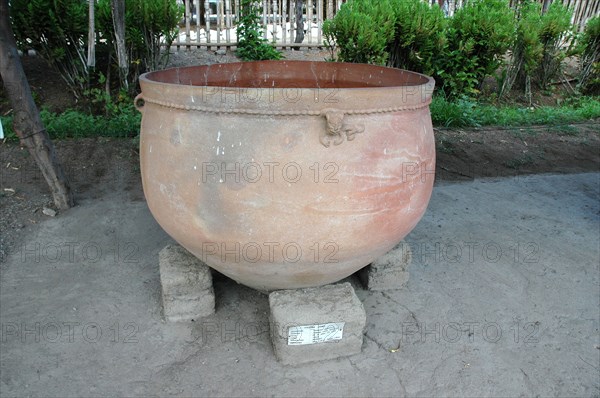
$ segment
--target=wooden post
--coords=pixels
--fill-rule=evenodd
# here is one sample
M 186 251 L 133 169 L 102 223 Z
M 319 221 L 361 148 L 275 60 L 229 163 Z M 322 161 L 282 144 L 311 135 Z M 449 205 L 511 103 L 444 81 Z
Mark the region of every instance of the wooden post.
M 295 11 L 295 5 L 294 0 L 290 0 L 289 8 L 290 28 L 290 43 L 294 43 L 295 41 L 295 20 L 296 16 Z
M 262 14 L 263 20 L 263 38 L 266 39 L 268 38 L 268 19 L 267 0 L 263 0 L 262 4 L 263 8 Z
M 225 4 L 226 32 L 226 41 L 229 45 L 231 42 L 231 31 L 232 27 L 231 8 L 231 0 L 226 0 Z
M 184 9 L 185 17 L 186 41 L 187 46 L 185 47 L 188 51 L 191 49 L 190 42 L 190 15 L 191 11 L 190 0 L 186 0 L 188 1 L 184 1 L 184 5 L 185 11 Z
M 221 42 L 222 19 L 221 8 L 221 1 L 223 0 L 217 0 L 216 7 L 216 23 L 217 35 L 216 40 L 217 44 L 220 44 Z M 220 49 L 220 46 L 217 46 L 217 50 Z
M 199 45 L 201 41 L 200 39 L 201 31 L 201 9 L 200 0 L 195 0 L 194 5 L 195 3 L 196 15 L 196 19 L 195 17 L 196 25 L 196 43 Z
M 210 27 L 210 19 L 211 13 L 209 0 L 205 0 L 205 17 L 206 29 L 207 43 L 209 44 L 211 43 L 211 39 L 210 34 L 211 36 Z M 210 49 L 210 45 L 206 48 Z
M 295 7 L 295 12 L 296 32 L 296 36 L 294 42 L 297 43 L 302 43 L 304 39 L 304 34 L 303 11 L 303 0 L 296 0 Z
M 95 0 L 89 0 L 88 25 L 88 49 L 87 58 L 88 76 L 89 74 L 89 70 L 95 68 Z
M 282 12 L 282 16 L 283 34 L 282 41 L 284 45 L 283 47 L 285 50 L 285 46 L 287 38 L 287 4 L 288 0 L 283 0 Z
M 313 0 L 307 0 L 307 30 L 308 40 L 307 38 L 308 43 L 312 43 L 312 29 L 313 9 Z
M 121 86 L 127 90 L 129 90 L 128 81 L 129 65 L 125 43 L 125 0 L 111 0 L 111 5 L 112 17 L 114 28 L 118 63 L 121 82 Z
M 14 130 L 37 164 L 50 188 L 57 209 L 65 210 L 75 205 L 69 183 L 57 159 L 53 145 L 43 125 L 37 108 L 32 97 L 31 90 L 24 73 L 11 26 L 9 16 L 8 0 L 0 0 L 0 72 L 8 98 L 15 112 L 13 123 Z
M 317 42 L 318 44 L 322 44 L 323 17 L 323 0 L 317 0 L 317 29 L 318 27 L 317 34 Z

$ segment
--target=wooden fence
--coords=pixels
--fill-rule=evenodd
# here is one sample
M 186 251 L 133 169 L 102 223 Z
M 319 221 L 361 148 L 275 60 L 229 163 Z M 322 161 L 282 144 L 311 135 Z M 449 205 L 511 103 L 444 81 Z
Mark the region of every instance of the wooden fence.
M 322 25 L 324 20 L 333 18 L 340 6 L 346 0 L 262 0 L 262 21 L 264 38 L 282 48 L 293 47 L 323 47 Z M 177 47 L 222 47 L 235 46 L 237 41 L 236 24 L 240 5 L 238 0 L 177 0 L 185 6 L 185 15 L 180 34 L 173 44 Z M 301 7 L 301 11 L 304 36 L 302 42 L 296 44 L 296 35 L 298 16 L 297 7 Z
M 600 0 L 562 0 L 562 3 L 568 6 L 573 8 L 574 12 L 572 22 L 578 26 L 581 31 L 589 19 L 597 15 L 600 15 Z
M 323 21 L 333 18 L 341 6 L 347 0 L 258 0 L 262 5 L 263 10 L 262 15 L 263 37 L 280 48 L 299 47 L 322 47 L 324 39 L 322 31 Z M 208 47 L 217 48 L 235 46 L 237 42 L 236 27 L 240 4 L 240 0 L 178 0 L 179 4 L 184 3 L 185 15 L 180 28 L 180 33 L 172 45 L 177 48 Z M 573 8 L 574 13 L 572 22 L 582 29 L 589 18 L 600 14 L 600 0 L 555 0 Z M 458 8 L 462 7 L 465 0 L 423 0 L 431 4 L 440 3 L 447 15 L 452 16 Z M 302 41 L 297 43 L 297 29 L 299 20 L 304 24 L 299 28 L 305 33 Z M 553 0 L 538 0 L 546 6 Z M 510 0 L 512 5 L 519 0 Z

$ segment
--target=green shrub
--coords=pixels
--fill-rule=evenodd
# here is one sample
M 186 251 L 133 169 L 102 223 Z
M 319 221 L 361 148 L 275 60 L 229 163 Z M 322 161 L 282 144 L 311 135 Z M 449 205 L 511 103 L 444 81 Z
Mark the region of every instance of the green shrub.
M 543 47 L 540 41 L 540 35 L 542 26 L 541 21 L 542 4 L 532 0 L 523 0 L 517 7 L 516 11 L 517 15 L 517 25 L 516 38 L 512 50 L 512 54 L 509 66 L 505 72 L 501 86 L 499 95 L 502 97 L 507 94 L 516 82 L 524 88 L 531 105 L 531 78 L 534 71 L 539 67 L 542 57 L 543 51 Z
M 237 47 L 237 55 L 243 60 L 247 61 L 256 60 L 275 60 L 283 58 L 281 53 L 268 43 L 268 41 L 262 37 L 262 32 L 260 24 L 260 13 L 262 9 L 256 0 L 242 0 L 240 4 L 240 17 L 237 27 L 238 42 Z
M 128 71 L 129 75 L 127 79 L 129 87 L 135 88 L 138 76 L 143 72 L 164 68 L 168 61 L 170 45 L 178 35 L 177 24 L 183 14 L 182 7 L 177 5 L 176 0 L 125 0 L 125 44 L 130 64 Z M 103 38 L 108 40 L 106 51 L 116 55 L 115 40 L 110 0 L 98 0 L 96 12 L 96 22 Z M 161 36 L 166 46 L 167 51 L 161 51 Z M 110 59 L 111 65 L 116 68 L 118 67 L 116 60 Z
M 590 93 L 600 93 L 600 16 L 596 16 L 588 20 L 582 36 L 580 37 L 578 45 L 578 50 L 580 57 L 581 72 L 579 76 L 578 87 L 582 91 Z
M 462 98 L 451 101 L 448 100 L 442 96 L 434 96 L 430 107 L 432 122 L 435 126 L 452 127 L 476 127 L 480 125 L 473 115 L 477 102 L 467 98 Z
M 120 106 L 119 109 L 109 116 L 95 116 L 87 113 L 83 113 L 77 110 L 69 109 L 61 113 L 55 113 L 45 109 L 41 109 L 40 116 L 50 137 L 54 139 L 76 138 L 101 136 L 108 137 L 131 137 L 136 136 L 139 132 L 141 120 L 141 114 L 137 112 L 131 103 L 129 104 Z M 11 141 L 17 141 L 18 139 L 12 128 L 12 116 L 1 117 L 1 121 L 4 128 L 5 137 Z
M 465 98 L 450 101 L 440 96 L 434 96 L 431 106 L 432 123 L 437 126 L 456 127 L 501 126 L 555 125 L 562 125 L 575 122 L 579 122 L 600 117 L 600 101 L 593 97 L 579 97 L 570 99 L 557 106 L 525 107 L 519 106 L 497 106 L 479 103 L 471 99 Z
M 566 50 L 563 46 L 573 32 L 573 28 L 571 24 L 572 10 L 564 6 L 560 2 L 556 1 L 549 6 L 547 11 L 541 18 L 541 24 L 540 39 L 543 49 L 543 54 L 541 62 L 537 70 L 537 79 L 539 84 L 542 89 L 547 89 L 549 83 L 559 75 L 562 71 L 562 62 L 566 56 Z
M 515 20 L 507 0 L 470 0 L 461 8 L 457 10 L 450 22 L 446 33 L 447 45 L 446 51 L 438 57 L 438 65 L 436 73 L 442 89 L 449 98 L 455 98 L 461 95 L 473 95 L 479 93 L 478 89 L 485 77 L 493 74 L 502 63 L 502 58 L 513 42 L 515 33 Z
M 343 4 L 334 19 L 325 21 L 323 28 L 323 32 L 327 43 L 332 50 L 332 59 L 345 62 L 364 63 L 383 65 L 387 62 L 389 55 L 388 48 L 394 37 L 395 13 L 390 0 L 383 0 L 375 2 L 368 0 L 351 0 Z M 333 52 L 338 49 L 338 58 L 336 59 Z
M 420 0 L 383 0 L 375 2 L 370 0 L 348 0 L 341 8 L 334 19 L 326 22 L 323 29 L 327 42 L 333 51 L 337 50 L 339 60 L 349 62 L 383 64 L 433 75 L 448 98 L 456 98 L 462 95 L 473 95 L 486 76 L 493 74 L 501 64 L 502 57 L 510 46 L 514 38 L 515 22 L 507 0 L 469 0 L 448 20 L 437 5 L 431 6 Z
M 433 59 L 440 54 L 444 45 L 444 28 L 446 23 L 443 12 L 436 6 L 432 7 L 420 0 L 383 0 L 375 2 L 368 0 L 351 0 L 344 4 L 334 18 L 325 22 L 323 29 L 327 43 L 333 51 L 338 50 L 339 61 L 385 65 L 430 74 L 434 72 Z
M 10 0 L 11 20 L 18 46 L 24 50 L 32 48 L 52 66 L 58 70 L 76 97 L 81 98 L 89 88 L 97 83 L 96 76 L 90 76 L 87 65 L 88 15 L 88 0 Z M 128 80 L 133 88 L 141 72 L 165 67 L 169 51 L 161 52 L 161 36 L 167 45 L 171 43 L 177 35 L 176 26 L 182 14 L 182 8 L 176 4 L 176 0 L 125 0 L 126 45 L 131 64 Z M 96 47 L 97 59 L 106 61 L 114 43 L 114 33 L 110 3 L 110 0 L 98 0 L 95 13 L 98 42 Z
M 76 96 L 81 97 L 88 84 L 87 51 L 88 19 L 88 1 L 82 0 L 10 0 L 10 8 L 11 21 L 18 47 L 23 50 L 33 49 L 54 68 L 56 69 Z
M 447 23 L 443 12 L 437 5 L 431 6 L 420 0 L 394 0 L 392 3 L 395 16 L 394 39 L 388 46 L 388 51 L 390 55 L 389 64 L 391 66 L 432 75 L 435 71 L 434 60 L 443 53 L 445 42 L 445 30 Z

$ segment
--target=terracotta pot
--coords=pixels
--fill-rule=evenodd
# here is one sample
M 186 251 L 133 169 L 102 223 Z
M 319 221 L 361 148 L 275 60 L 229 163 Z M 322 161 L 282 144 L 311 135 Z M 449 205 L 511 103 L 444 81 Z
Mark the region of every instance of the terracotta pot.
M 144 192 L 152 214 L 169 235 L 208 265 L 242 284 L 261 290 L 308 287 L 335 282 L 353 273 L 391 249 L 411 231 L 425 211 L 432 191 L 435 165 L 435 145 L 429 109 L 434 83 L 432 78 L 411 72 L 371 65 L 296 61 L 264 61 L 178 68 L 144 74 L 140 78 L 142 91 L 135 104 L 143 113 L 140 144 L 141 168 Z

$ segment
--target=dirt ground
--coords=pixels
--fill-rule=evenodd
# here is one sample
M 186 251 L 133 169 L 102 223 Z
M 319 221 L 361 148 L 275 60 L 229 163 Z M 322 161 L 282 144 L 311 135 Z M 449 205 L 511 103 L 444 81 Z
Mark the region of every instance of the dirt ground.
M 352 277 L 348 278 L 366 311 L 367 321 L 361 353 L 339 359 L 286 367 L 276 361 L 269 335 L 269 297 L 223 277 L 213 279 L 217 313 L 193 322 L 172 323 L 163 321 L 158 254 L 172 240 L 155 221 L 144 202 L 131 200 L 133 192 L 127 190 L 126 177 L 111 185 L 106 179 L 101 198 L 80 200 L 77 207 L 29 228 L 22 247 L 14 252 L 0 268 L 0 396 L 5 397 L 266 397 L 598 397 L 600 360 L 599 303 L 600 263 L 600 172 L 556 175 L 543 174 L 440 184 L 435 188 L 425 216 L 406 239 L 413 253 L 408 284 L 400 290 L 369 292 Z
M 519 128 L 435 129 L 437 152 L 436 181 L 452 181 L 543 173 L 573 173 L 600 170 L 600 120 L 558 127 L 536 126 Z M 74 140 L 63 140 L 54 142 L 60 161 L 73 187 L 77 200 L 100 198 L 108 191 L 122 188 L 129 192 L 133 200 L 143 200 L 136 139 L 87 138 Z M 4 261 L 5 254 L 30 226 L 48 218 L 42 211 L 44 207 L 52 208 L 52 201 L 43 179 L 27 151 L 17 143 L 3 142 L 0 146 L 0 207 L 3 215 L 0 220 L 0 263 Z M 23 64 L 38 104 L 56 111 L 78 106 L 77 101 L 69 93 L 59 75 L 49 70 L 43 61 L 36 57 L 23 57 Z M 224 54 L 205 50 L 181 51 L 171 53 L 169 66 L 182 66 L 236 61 L 236 57 L 230 52 Z M 329 55 L 326 51 L 319 50 L 285 51 L 285 59 L 310 60 L 322 60 Z M 0 113 L 5 114 L 11 110 L 7 100 L 0 91 Z

